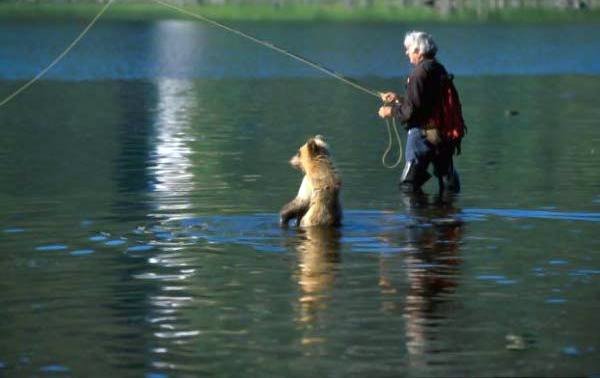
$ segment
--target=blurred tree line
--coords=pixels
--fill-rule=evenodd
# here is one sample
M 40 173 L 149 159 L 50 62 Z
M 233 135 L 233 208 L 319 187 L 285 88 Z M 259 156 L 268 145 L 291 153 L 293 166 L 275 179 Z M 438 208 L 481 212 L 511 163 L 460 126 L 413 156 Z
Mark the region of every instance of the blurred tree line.
M 546 8 L 569 9 L 583 9 L 600 7 L 600 0 L 163 0 L 168 2 L 180 5 L 214 5 L 237 4 L 263 4 L 277 6 L 298 4 L 317 5 L 341 5 L 349 7 L 369 7 L 378 6 L 401 7 L 428 7 L 437 9 L 444 12 L 449 12 L 455 9 L 498 9 L 521 8 Z M 108 0 L 0 0 L 0 3 L 104 3 Z M 150 0 L 118 0 L 119 2 L 138 3 L 146 3 Z
M 297 4 L 328 5 L 344 5 L 350 7 L 388 6 L 393 7 L 407 7 L 412 6 L 416 7 L 453 8 L 477 8 L 482 7 L 495 9 L 510 8 L 570 8 L 574 9 L 595 8 L 600 6 L 600 0 L 163 0 L 170 3 L 182 5 L 198 5 L 209 4 L 213 5 L 226 4 L 270 4 L 274 6 Z M 0 0 L 0 3 L 104 3 L 108 0 Z M 145 3 L 149 0 L 119 0 L 120 2 L 137 3 Z

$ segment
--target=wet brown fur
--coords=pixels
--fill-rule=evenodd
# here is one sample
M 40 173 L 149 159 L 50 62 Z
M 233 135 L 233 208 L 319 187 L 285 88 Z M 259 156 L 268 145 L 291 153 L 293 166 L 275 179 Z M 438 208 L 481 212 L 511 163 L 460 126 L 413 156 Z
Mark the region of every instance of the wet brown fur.
M 281 225 L 287 225 L 290 220 L 295 218 L 299 227 L 322 226 L 337 226 L 341 225 L 342 211 L 339 199 L 341 181 L 329 154 L 328 146 L 320 135 L 310 139 L 300 148 L 298 152 L 290 161 L 291 165 L 305 173 L 302 184 L 296 198 L 284 206 L 280 213 L 280 221 Z

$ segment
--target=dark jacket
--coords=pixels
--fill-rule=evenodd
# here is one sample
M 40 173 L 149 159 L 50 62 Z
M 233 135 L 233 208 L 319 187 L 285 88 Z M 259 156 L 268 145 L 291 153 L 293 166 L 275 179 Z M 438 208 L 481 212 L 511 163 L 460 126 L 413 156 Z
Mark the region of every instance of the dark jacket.
M 401 122 L 406 124 L 407 129 L 415 127 L 423 127 L 431 117 L 433 110 L 441 101 L 442 96 L 441 91 L 441 81 L 449 75 L 444 66 L 434 59 L 426 58 L 422 62 L 415 66 L 407 81 L 406 90 L 406 96 L 396 108 L 396 116 Z

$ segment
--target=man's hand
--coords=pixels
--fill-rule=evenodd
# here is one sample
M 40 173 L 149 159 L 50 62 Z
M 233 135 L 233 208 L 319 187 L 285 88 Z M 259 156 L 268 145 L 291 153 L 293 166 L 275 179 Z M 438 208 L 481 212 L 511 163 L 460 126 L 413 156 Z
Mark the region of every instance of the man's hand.
M 380 97 L 385 104 L 389 104 L 398 103 L 400 100 L 400 98 L 396 93 L 392 92 L 380 92 Z
M 378 113 L 381 118 L 388 118 L 393 116 L 394 111 L 392 106 L 381 106 Z

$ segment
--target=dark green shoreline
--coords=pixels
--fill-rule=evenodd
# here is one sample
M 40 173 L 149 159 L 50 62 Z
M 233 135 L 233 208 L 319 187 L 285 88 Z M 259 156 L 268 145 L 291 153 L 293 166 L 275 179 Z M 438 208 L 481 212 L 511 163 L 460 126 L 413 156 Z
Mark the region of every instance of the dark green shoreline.
M 216 6 L 189 6 L 184 9 L 221 21 L 307 22 L 315 21 L 338 22 L 373 22 L 380 23 L 401 22 L 476 23 L 492 22 L 497 23 L 600 23 L 600 9 L 584 10 L 568 10 L 529 8 L 494 10 L 479 14 L 475 10 L 467 9 L 456 11 L 447 15 L 443 15 L 430 8 L 418 7 L 409 7 L 405 8 L 380 6 L 357 8 L 338 6 L 287 5 L 278 7 L 262 5 L 226 5 Z M 0 20 L 79 20 L 90 19 L 100 10 L 101 5 L 89 4 L 16 4 L 0 4 Z M 121 20 L 140 21 L 174 19 L 188 19 L 192 18 L 157 4 L 116 4 L 112 5 L 103 18 L 110 20 Z

